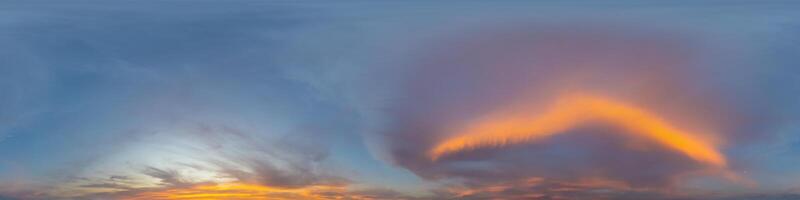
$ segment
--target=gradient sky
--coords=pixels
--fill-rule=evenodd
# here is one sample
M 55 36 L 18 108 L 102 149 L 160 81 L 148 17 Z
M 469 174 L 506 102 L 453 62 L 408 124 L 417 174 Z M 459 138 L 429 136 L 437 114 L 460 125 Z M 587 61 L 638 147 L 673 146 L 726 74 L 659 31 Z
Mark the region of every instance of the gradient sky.
M 457 2 L 175 1 L 0 1 L 0 200 L 77 199 L 749 199 L 800 199 L 800 31 L 800 3 L 789 1 L 700 1 L 512 2 Z

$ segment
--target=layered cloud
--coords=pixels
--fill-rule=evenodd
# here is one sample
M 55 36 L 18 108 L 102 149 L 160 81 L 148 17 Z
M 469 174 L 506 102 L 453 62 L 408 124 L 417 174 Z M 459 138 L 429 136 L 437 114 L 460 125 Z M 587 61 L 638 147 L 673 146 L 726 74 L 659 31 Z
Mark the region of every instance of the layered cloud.
M 405 91 L 411 101 L 398 102 L 390 112 L 396 122 L 383 136 L 389 145 L 388 151 L 394 162 L 428 179 L 472 183 L 479 183 L 462 191 L 463 195 L 510 191 L 542 191 L 527 193 L 545 196 L 562 196 L 551 191 L 576 190 L 568 193 L 592 196 L 592 190 L 608 190 L 609 197 L 621 197 L 633 192 L 651 193 L 656 196 L 697 181 L 717 181 L 747 187 L 751 182 L 737 174 L 729 165 L 725 150 L 729 141 L 738 136 L 726 132 L 747 116 L 732 116 L 737 111 L 732 104 L 702 88 L 713 84 L 700 75 L 705 51 L 697 51 L 691 34 L 608 24 L 614 28 L 580 24 L 567 26 L 535 25 L 519 28 L 497 29 L 436 44 L 414 62 L 416 76 L 410 78 Z M 535 184 L 518 188 L 511 182 L 524 180 L 540 180 Z M 572 189 L 565 185 L 581 185 Z
M 268 140 L 243 130 L 222 125 L 198 124 L 183 126 L 184 130 L 156 131 L 151 134 L 141 135 L 115 152 L 86 166 L 84 170 L 65 181 L 39 188 L 29 186 L 9 187 L 3 192 L 4 198 L 19 199 L 262 199 L 336 199 L 340 198 L 357 199 L 407 199 L 411 197 L 391 190 L 371 187 L 357 186 L 353 180 L 342 176 L 353 173 L 336 169 L 329 161 L 327 145 L 322 145 L 306 138 L 294 138 L 305 133 Z
M 366 3 L 320 4 L 273 2 L 192 2 L 150 3 L 82 1 L 71 4 L 13 3 L 0 7 L 0 42 L 7 45 L 0 54 L 0 199 L 523 199 L 684 199 L 797 198 L 800 175 L 796 168 L 800 125 L 800 79 L 796 65 L 798 26 L 796 8 L 781 4 L 750 4 L 718 5 L 684 3 L 649 5 L 614 3 L 426 3 Z

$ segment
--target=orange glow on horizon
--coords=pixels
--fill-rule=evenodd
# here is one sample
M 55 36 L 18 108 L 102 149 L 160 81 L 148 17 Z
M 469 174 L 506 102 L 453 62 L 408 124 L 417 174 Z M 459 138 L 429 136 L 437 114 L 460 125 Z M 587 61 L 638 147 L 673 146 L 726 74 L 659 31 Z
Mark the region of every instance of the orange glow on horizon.
M 133 197 L 123 198 L 126 200 L 216 200 L 220 199 L 233 200 L 276 199 L 330 199 L 323 196 L 326 193 L 343 193 L 347 189 L 342 186 L 313 186 L 301 188 L 279 188 L 260 185 L 256 185 L 239 183 L 229 183 L 227 184 L 216 184 L 200 185 L 184 188 L 174 188 L 137 194 Z
M 726 158 L 715 147 L 712 143 L 701 139 L 697 134 L 684 131 L 675 127 L 656 115 L 638 107 L 604 97 L 582 94 L 569 94 L 561 97 L 541 114 L 533 116 L 507 115 L 489 118 L 470 125 L 459 134 L 439 142 L 428 152 L 428 156 L 434 161 L 445 155 L 467 150 L 488 147 L 496 147 L 533 141 L 561 133 L 589 121 L 601 121 L 625 128 L 622 134 L 629 134 L 646 138 L 685 155 L 697 161 L 720 167 L 726 166 Z

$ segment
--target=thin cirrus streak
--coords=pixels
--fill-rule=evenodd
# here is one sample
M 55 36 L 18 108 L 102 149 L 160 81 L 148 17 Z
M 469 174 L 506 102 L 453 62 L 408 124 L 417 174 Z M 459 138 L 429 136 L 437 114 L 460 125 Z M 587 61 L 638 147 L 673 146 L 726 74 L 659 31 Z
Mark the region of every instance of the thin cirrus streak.
M 689 157 L 697 161 L 719 167 L 726 167 L 726 158 L 715 147 L 712 143 L 702 140 L 694 134 L 675 127 L 656 115 L 641 108 L 608 98 L 594 95 L 582 94 L 569 94 L 560 97 L 557 101 L 542 114 L 532 117 L 501 117 L 484 120 L 470 126 L 461 134 L 446 139 L 436 145 L 429 151 L 428 156 L 434 161 L 446 155 L 461 151 L 486 147 L 507 145 L 528 142 L 561 133 L 588 121 L 603 121 L 627 129 L 622 133 L 640 136 L 652 140 Z

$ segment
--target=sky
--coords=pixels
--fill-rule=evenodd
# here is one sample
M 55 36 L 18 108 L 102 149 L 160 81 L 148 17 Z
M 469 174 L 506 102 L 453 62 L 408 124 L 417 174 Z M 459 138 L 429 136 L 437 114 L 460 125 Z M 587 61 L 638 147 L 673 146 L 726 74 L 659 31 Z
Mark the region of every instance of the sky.
M 789 1 L 607 1 L 520 2 L 442 1 L 377 2 L 371 1 L 119 1 L 81 0 L 73 1 L 0 1 L 0 200 L 233 199 L 685 199 L 693 200 L 800 199 L 800 23 L 800 3 Z

